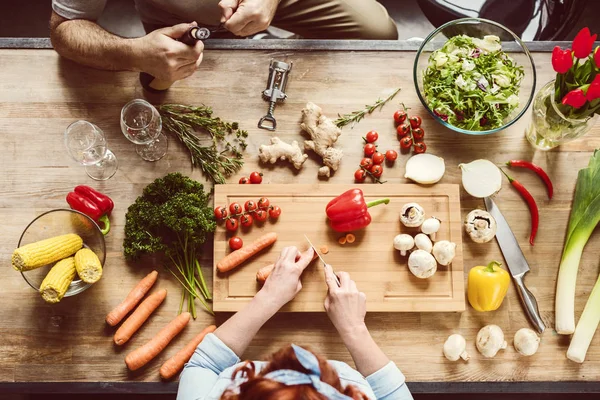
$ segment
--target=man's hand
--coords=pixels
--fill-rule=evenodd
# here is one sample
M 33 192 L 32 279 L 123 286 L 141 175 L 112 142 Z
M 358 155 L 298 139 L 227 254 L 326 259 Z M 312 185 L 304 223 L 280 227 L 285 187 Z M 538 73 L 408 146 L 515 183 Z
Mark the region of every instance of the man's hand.
M 309 265 L 313 258 L 313 251 L 312 247 L 302 253 L 295 247 L 287 247 L 282 250 L 281 254 L 275 263 L 274 269 L 268 278 L 260 292 L 262 292 L 274 303 L 280 307 L 291 301 L 302 288 L 300 277 L 305 268 Z
M 202 62 L 202 58 L 204 46 L 201 41 L 197 41 L 194 46 L 189 46 L 176 40 L 186 34 L 191 27 L 198 25 L 195 21 L 191 23 L 184 23 L 169 27 L 156 30 L 143 37 L 135 39 L 135 44 L 133 50 L 135 61 L 135 65 L 138 70 L 145 72 L 161 80 L 172 82 L 183 79 L 193 74 Z
M 325 265 L 325 279 L 329 290 L 326 298 L 324 304 L 325 309 L 329 317 L 343 339 L 346 335 L 350 335 L 358 331 L 366 329 L 365 323 L 366 307 L 366 295 L 358 290 L 355 282 L 351 280 L 349 274 L 345 272 L 339 272 L 338 276 L 342 285 L 338 287 L 331 265 Z
M 264 30 L 269 27 L 273 19 L 280 0 L 221 0 L 219 6 L 222 10 L 222 16 L 221 21 L 226 29 L 238 36 L 248 36 Z

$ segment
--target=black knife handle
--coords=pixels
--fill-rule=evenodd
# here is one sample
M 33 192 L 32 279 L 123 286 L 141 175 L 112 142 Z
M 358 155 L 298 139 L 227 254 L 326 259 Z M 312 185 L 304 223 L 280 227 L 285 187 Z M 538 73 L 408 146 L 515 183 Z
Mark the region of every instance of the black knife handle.
M 520 298 L 523 306 L 530 321 L 534 326 L 539 333 L 542 333 L 546 328 L 544 323 L 541 318 L 539 313 L 538 304 L 534 296 L 526 287 L 524 283 L 523 278 L 525 274 L 520 274 L 522 275 L 513 276 L 517 289 Z

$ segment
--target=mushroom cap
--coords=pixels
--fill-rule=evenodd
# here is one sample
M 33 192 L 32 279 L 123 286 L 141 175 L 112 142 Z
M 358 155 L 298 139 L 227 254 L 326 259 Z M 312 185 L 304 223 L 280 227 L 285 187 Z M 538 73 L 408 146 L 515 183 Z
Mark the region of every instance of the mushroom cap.
M 443 352 L 445 357 L 450 361 L 456 361 L 460 359 L 462 354 L 465 353 L 466 347 L 466 340 L 462 335 L 458 334 L 453 334 L 448 337 L 443 346 Z M 468 355 L 465 355 L 465 356 L 468 361 Z
M 393 241 L 393 245 L 396 250 L 404 251 L 409 250 L 413 248 L 415 244 L 413 237 L 407 234 L 400 234 L 396 236 L 395 236 Z
M 417 248 L 426 251 L 430 254 L 432 252 L 433 244 L 430 238 L 424 233 L 420 233 L 415 236 L 414 241 Z
M 400 219 L 403 224 L 408 227 L 419 227 L 423 222 L 425 218 L 425 212 L 423 208 L 419 204 L 415 203 L 406 203 L 402 208 L 400 216 Z
M 417 278 L 426 279 L 434 275 L 437 269 L 437 265 L 436 261 L 433 256 L 429 253 L 423 250 L 419 249 L 411 253 L 408 259 L 408 265 L 409 269 Z
M 536 353 L 539 347 L 540 337 L 532 330 L 528 328 L 520 328 L 515 334 L 513 343 L 516 350 L 521 354 L 525 356 L 530 356 Z
M 432 250 L 433 255 L 439 264 L 445 266 L 449 265 L 455 257 L 456 243 L 450 242 L 446 240 L 442 240 L 435 243 Z
M 465 230 L 472 240 L 477 243 L 485 243 L 491 241 L 495 236 L 497 228 L 497 223 L 493 216 L 486 211 L 478 209 L 474 209 L 465 217 Z
M 434 217 L 432 217 L 427 219 L 422 223 L 421 227 L 421 231 L 425 234 L 430 234 L 438 232 L 440 228 L 441 224 L 440 220 Z
M 496 325 L 486 325 L 478 333 L 476 339 L 476 346 L 478 350 L 484 357 L 491 358 L 495 356 L 500 349 L 505 349 L 507 345 L 504 339 L 504 334 L 501 328 Z

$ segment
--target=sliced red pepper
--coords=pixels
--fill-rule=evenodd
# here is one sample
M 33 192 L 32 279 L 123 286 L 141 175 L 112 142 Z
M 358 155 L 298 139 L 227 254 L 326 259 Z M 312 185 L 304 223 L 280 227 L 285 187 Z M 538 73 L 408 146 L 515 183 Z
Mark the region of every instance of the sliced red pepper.
M 101 209 L 90 199 L 76 192 L 71 192 L 67 194 L 66 200 L 70 207 L 75 210 L 83 213 L 90 217 L 97 223 L 99 223 L 102 234 L 105 235 L 110 231 L 110 222 L 107 215 L 103 213 Z
M 348 232 L 357 230 L 365 227 L 369 225 L 371 221 L 371 217 L 367 209 L 376 205 L 389 203 L 389 199 L 381 199 L 369 202 L 365 202 L 362 190 L 358 189 L 352 189 L 343 193 L 339 196 L 330 201 L 326 207 L 326 213 L 330 221 L 330 225 L 336 232 Z
M 553 185 L 551 180 L 545 171 L 539 166 L 531 162 L 522 160 L 511 160 L 507 162 L 507 166 L 514 167 L 520 167 L 528 169 L 534 172 L 541 178 L 545 185 L 546 185 L 549 199 L 552 199 L 553 195 Z
M 539 222 L 539 212 L 537 204 L 535 200 L 529 191 L 519 182 L 511 177 L 501 168 L 500 169 L 508 179 L 511 184 L 519 193 L 524 199 L 526 201 L 530 211 L 531 217 L 531 230 L 529 242 L 533 246 L 536 235 L 538 230 Z
M 103 214 L 110 215 L 114 207 L 114 202 L 109 197 L 102 193 L 101 193 L 90 187 L 85 185 L 79 185 L 74 188 L 74 192 L 79 194 L 89 199 L 96 204 Z

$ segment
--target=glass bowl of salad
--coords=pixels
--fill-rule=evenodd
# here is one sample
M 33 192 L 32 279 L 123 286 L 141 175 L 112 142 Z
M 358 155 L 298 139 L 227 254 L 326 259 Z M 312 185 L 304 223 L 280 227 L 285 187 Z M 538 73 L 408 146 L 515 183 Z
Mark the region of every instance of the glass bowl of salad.
M 536 73 L 533 59 L 525 44 L 511 31 L 502 25 L 493 21 L 477 18 L 463 18 L 446 23 L 431 33 L 420 46 L 415 61 L 413 73 L 416 90 L 421 101 L 430 114 L 439 122 L 452 130 L 466 134 L 483 135 L 497 132 L 510 126 L 522 116 L 529 106 L 535 94 Z

